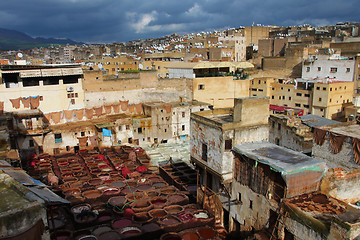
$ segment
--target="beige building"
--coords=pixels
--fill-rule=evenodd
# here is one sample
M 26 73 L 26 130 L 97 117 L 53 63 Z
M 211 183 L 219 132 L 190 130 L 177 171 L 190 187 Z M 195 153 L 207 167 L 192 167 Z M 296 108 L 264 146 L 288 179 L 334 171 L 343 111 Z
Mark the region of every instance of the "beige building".
M 265 26 L 246 26 L 245 29 L 245 45 L 248 46 L 258 46 L 259 44 L 259 40 L 269 38 L 269 33 L 272 28 L 273 27 Z
M 241 69 L 253 68 L 252 64 L 245 62 L 236 63 L 228 62 L 205 62 L 193 63 L 187 62 L 189 63 L 170 63 L 167 67 L 169 70 L 169 77 L 174 79 L 179 78 L 188 78 L 192 79 L 193 99 L 202 102 L 206 102 L 212 105 L 216 108 L 233 107 L 234 99 L 242 97 L 249 97 L 249 80 L 245 79 L 242 79 Z
M 105 71 L 107 74 L 111 74 L 116 75 L 120 72 L 125 71 L 130 71 L 139 70 L 139 60 L 134 59 L 133 57 L 129 56 L 120 55 L 113 58 L 111 57 L 106 57 L 100 60 L 95 61 L 102 66 L 101 70 Z
M 340 119 L 344 117 L 344 110 L 347 105 L 351 104 L 353 96 L 353 82 L 320 81 L 299 79 L 277 80 L 273 78 L 257 78 L 250 80 L 250 96 L 266 96 L 270 97 L 270 104 L 294 108 L 303 109 L 305 114 L 312 114 L 331 119 Z
M 3 110 L 6 112 L 13 112 L 34 109 L 38 109 L 44 113 L 65 110 L 84 108 L 84 94 L 82 82 L 83 78 L 83 72 L 81 68 L 77 66 L 21 66 L 9 65 L 7 66 L 1 66 L 0 74 L 1 78 L 0 93 L 0 102 L 3 102 Z

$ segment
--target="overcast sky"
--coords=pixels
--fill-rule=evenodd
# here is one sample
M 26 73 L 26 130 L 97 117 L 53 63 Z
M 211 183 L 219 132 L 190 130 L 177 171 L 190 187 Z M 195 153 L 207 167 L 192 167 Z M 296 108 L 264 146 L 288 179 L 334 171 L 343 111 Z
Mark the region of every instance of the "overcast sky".
M 290 25 L 309 24 L 316 26 L 335 24 L 340 21 L 359 21 L 359 0 L 300 0 L 295 1 L 291 0 L 145 0 L 11 0 L 7 1 L 3 0 L 0 10 L 0 27 L 24 32 L 33 37 L 49 37 L 70 38 L 74 40 L 92 43 L 107 43 L 128 41 L 140 38 L 144 39 L 163 36 L 174 33 L 187 33 L 250 25 L 254 22 L 258 24 L 286 26 Z

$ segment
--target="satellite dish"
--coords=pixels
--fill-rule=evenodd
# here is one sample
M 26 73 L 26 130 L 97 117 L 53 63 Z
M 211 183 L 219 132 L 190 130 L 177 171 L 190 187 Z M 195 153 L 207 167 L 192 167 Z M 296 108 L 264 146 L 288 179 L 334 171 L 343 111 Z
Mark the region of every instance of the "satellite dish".
M 142 64 L 139 64 L 139 69 L 143 69 L 144 68 Z
M 18 53 L 17 55 L 20 59 L 21 57 L 22 59 L 23 55 L 22 53 Z

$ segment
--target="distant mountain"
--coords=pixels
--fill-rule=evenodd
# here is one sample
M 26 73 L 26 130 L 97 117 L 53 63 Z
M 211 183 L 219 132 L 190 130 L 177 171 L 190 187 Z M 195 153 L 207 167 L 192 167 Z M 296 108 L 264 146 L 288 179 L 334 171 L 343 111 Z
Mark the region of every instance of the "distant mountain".
M 34 48 L 39 47 L 46 47 L 52 44 L 58 44 L 62 45 L 71 44 L 69 45 L 83 44 L 82 42 L 78 42 L 68 39 L 45 38 L 37 37 L 39 38 L 33 38 L 26 34 L 18 31 L 0 28 L 0 50 L 21 50 Z

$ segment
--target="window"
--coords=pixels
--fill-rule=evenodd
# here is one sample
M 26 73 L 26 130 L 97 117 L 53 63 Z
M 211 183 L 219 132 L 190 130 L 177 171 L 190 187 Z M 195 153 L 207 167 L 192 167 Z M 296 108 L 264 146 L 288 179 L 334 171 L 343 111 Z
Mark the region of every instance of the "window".
M 337 72 L 337 68 L 335 67 L 331 67 L 330 70 L 331 73 L 336 73 Z
M 346 68 L 346 72 L 350 72 L 350 68 Z
M 281 96 L 279 96 L 279 100 L 281 100 Z
M 319 98 L 319 102 L 323 101 L 322 100 L 322 98 Z
M 310 72 L 310 67 L 306 67 L 306 72 Z
M 81 136 L 85 136 L 85 132 L 81 132 Z
M 329 102 L 332 102 L 332 99 L 330 97 Z
M 225 150 L 231 150 L 232 148 L 232 139 L 229 139 L 225 140 Z
M 142 128 L 140 127 L 139 126 L 138 131 L 139 134 L 142 133 Z
M 288 89 L 288 92 L 290 92 L 290 89 Z
M 320 87 L 316 87 L 316 90 L 320 90 Z
M 285 96 L 282 96 L 282 99 L 285 99 Z
M 298 103 L 295 103 L 296 108 L 297 107 L 300 107 L 302 105 Z
M 75 93 L 75 98 L 78 98 L 78 93 Z
M 330 91 L 332 91 L 332 88 L 330 88 Z
M 40 96 L 39 99 L 41 101 L 43 101 L 43 96 Z
M 321 112 L 325 111 L 323 110 L 325 109 L 320 109 Z
M 30 139 L 29 142 L 29 147 L 34 147 L 34 140 Z
M 185 116 L 185 112 L 182 112 L 182 116 L 184 119 Z
M 182 131 L 185 131 L 185 125 L 182 125 Z
M 258 89 L 258 91 L 263 92 L 263 89 Z
M 238 201 L 242 202 L 241 201 L 241 196 L 242 198 L 240 191 L 238 194 Z
M 323 87 L 323 89 L 325 92 L 327 88 L 325 87 Z
M 250 200 L 249 207 L 251 209 L 253 209 L 253 202 L 254 201 Z
M 126 125 L 126 130 L 130 130 L 130 125 Z
M 318 67 L 317 70 L 320 71 L 321 71 L 321 67 Z
M 302 94 L 300 93 L 296 93 L 297 96 L 302 96 Z
M 272 95 L 272 99 L 274 99 L 274 95 Z
M 291 100 L 291 97 L 289 97 L 289 100 Z
M 55 139 L 55 143 L 62 143 L 62 137 L 61 133 L 57 133 L 59 134 L 54 134 Z
M 261 80 L 258 80 L 258 83 L 261 84 Z
M 281 125 L 282 124 L 278 123 L 278 130 L 281 130 Z
M 204 142 L 202 145 L 202 160 L 207 161 L 207 146 Z
M 71 104 L 74 105 L 75 103 L 75 99 L 71 99 Z
M 204 84 L 199 84 L 198 86 L 198 90 L 204 90 L 205 88 Z
M 164 132 L 167 132 L 167 129 L 164 129 Z
M 310 97 L 310 94 L 306 94 L 303 96 L 307 97 Z
M 303 108 L 309 108 L 309 105 L 305 105 L 306 104 L 302 105 L 305 107 Z

